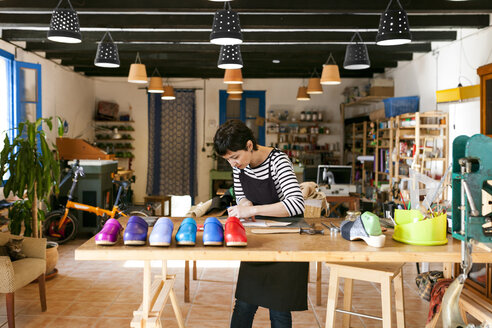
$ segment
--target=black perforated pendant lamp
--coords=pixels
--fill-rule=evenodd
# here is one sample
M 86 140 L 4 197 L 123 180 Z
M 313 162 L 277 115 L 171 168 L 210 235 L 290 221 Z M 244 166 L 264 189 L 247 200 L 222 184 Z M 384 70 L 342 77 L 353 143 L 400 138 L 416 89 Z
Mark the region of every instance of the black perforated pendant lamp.
M 109 32 L 106 32 L 101 40 L 98 44 L 96 55 L 94 62 L 94 66 L 109 68 L 116 68 L 120 66 L 120 62 L 119 57 L 117 45 L 114 42 Z
M 220 49 L 218 64 L 218 68 L 225 69 L 239 69 L 243 67 L 243 63 L 240 49 L 240 45 L 223 45 Z
M 394 0 L 390 0 L 386 9 L 381 15 L 379 27 L 376 39 L 376 44 L 383 46 L 399 45 L 409 43 L 411 42 L 412 38 L 408 21 L 408 16 L 398 0 L 395 0 L 400 8 L 394 9 L 390 9 L 390 5 Z
M 50 28 L 48 32 L 47 36 L 49 40 L 58 42 L 67 43 L 79 43 L 83 40 L 80 32 L 80 26 L 78 17 L 77 13 L 73 8 L 69 0 L 67 0 L 70 8 L 59 8 L 63 0 L 60 0 L 58 4 L 53 11 L 50 24 Z
M 242 43 L 242 35 L 240 25 L 239 17 L 238 13 L 231 10 L 230 2 L 224 2 L 224 9 L 216 11 L 213 21 L 212 31 L 210 35 L 210 42 L 214 44 L 223 45 L 233 45 Z
M 358 32 L 356 32 L 353 36 L 351 40 L 351 44 L 347 45 L 344 63 L 343 68 L 350 70 L 357 70 L 366 69 L 370 67 L 370 61 L 368 53 L 367 48 Z M 356 40 L 354 43 L 354 39 L 357 35 L 360 41 L 360 42 Z

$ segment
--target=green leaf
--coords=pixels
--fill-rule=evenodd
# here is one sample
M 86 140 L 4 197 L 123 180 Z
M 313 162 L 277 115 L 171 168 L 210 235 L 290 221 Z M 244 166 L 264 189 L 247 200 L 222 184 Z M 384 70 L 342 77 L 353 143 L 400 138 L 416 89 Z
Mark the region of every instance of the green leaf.
M 45 122 L 49 128 L 50 132 L 52 129 L 52 122 L 51 118 L 47 118 L 49 119 L 45 119 Z

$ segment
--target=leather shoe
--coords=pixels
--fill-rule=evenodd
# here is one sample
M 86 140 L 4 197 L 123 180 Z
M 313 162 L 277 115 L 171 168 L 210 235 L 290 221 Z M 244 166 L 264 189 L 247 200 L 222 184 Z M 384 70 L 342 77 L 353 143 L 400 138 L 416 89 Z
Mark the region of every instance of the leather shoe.
M 176 234 L 175 238 L 178 245 L 195 245 L 196 240 L 197 226 L 195 220 L 192 218 L 185 218 L 181 223 L 179 228 Z
M 143 219 L 137 216 L 133 216 L 129 218 L 123 237 L 125 245 L 145 245 L 146 243 L 148 228 L 147 222 Z
M 247 246 L 247 240 L 245 228 L 237 217 L 229 217 L 225 224 L 225 238 L 226 246 Z
M 106 222 L 100 232 L 96 234 L 95 239 L 95 243 L 98 245 L 112 245 L 116 244 L 119 238 L 120 233 L 123 229 L 119 221 L 113 218 L 109 218 Z
M 160 217 L 154 225 L 149 237 L 149 242 L 150 246 L 168 246 L 171 244 L 173 229 L 174 228 L 173 223 L 170 218 L 164 217 Z
M 205 246 L 210 245 L 222 245 L 224 238 L 224 232 L 223 227 L 220 221 L 215 217 L 210 217 L 205 220 L 204 226 L 203 239 L 203 243 Z

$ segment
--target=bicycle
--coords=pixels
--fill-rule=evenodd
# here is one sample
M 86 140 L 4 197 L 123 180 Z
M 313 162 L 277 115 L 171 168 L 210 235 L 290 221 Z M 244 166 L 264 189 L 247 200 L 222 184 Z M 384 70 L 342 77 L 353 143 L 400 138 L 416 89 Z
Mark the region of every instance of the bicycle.
M 68 194 L 68 199 L 65 205 L 60 209 L 52 211 L 47 214 L 43 224 L 43 234 L 49 241 L 53 241 L 62 244 L 72 239 L 77 235 L 78 223 L 78 218 L 70 213 L 70 209 L 75 209 L 92 213 L 97 214 L 97 231 L 101 229 L 107 219 L 112 218 L 117 219 L 121 217 L 126 217 L 130 215 L 149 216 L 145 211 L 132 211 L 127 214 L 124 204 L 119 204 L 121 200 L 131 184 L 131 181 L 121 181 L 113 180 L 112 182 L 118 186 L 118 192 L 111 210 L 104 209 L 86 204 L 75 202 L 73 196 L 79 177 L 84 177 L 84 171 L 77 160 L 72 167 L 69 174 L 62 180 L 61 184 L 65 183 L 73 174 L 72 185 Z

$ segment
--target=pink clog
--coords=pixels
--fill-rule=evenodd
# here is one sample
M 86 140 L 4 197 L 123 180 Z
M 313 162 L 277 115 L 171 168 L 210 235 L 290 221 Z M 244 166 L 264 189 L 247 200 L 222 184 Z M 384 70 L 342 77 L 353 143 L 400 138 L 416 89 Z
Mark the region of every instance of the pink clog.
M 117 243 L 118 239 L 123 228 L 122 227 L 118 220 L 112 218 L 107 220 L 102 229 L 99 233 L 97 233 L 95 237 L 95 241 L 97 245 L 113 245 Z

